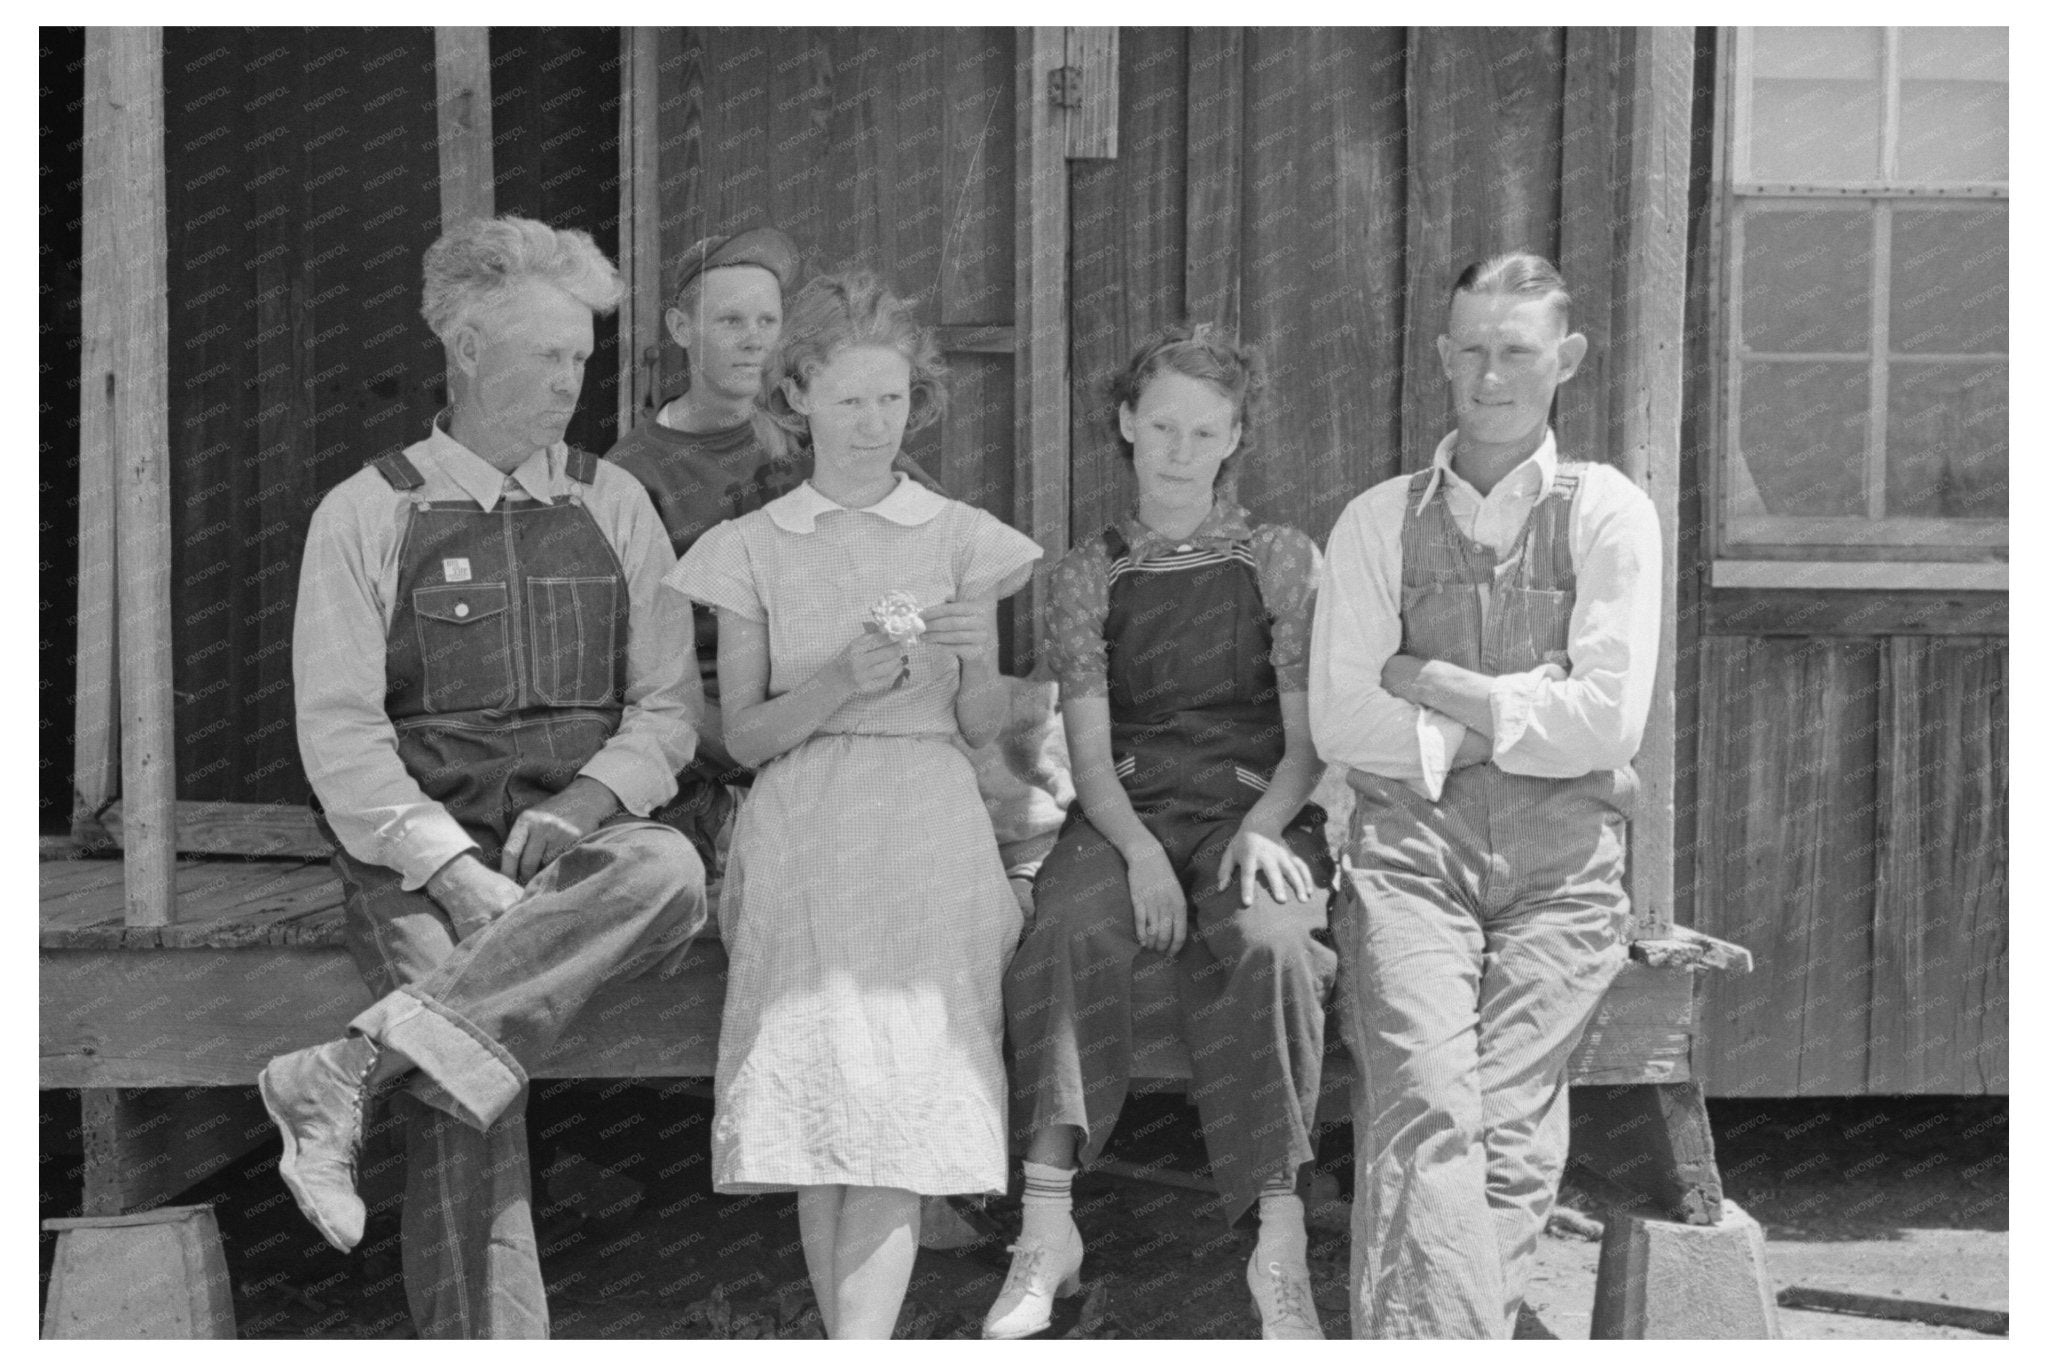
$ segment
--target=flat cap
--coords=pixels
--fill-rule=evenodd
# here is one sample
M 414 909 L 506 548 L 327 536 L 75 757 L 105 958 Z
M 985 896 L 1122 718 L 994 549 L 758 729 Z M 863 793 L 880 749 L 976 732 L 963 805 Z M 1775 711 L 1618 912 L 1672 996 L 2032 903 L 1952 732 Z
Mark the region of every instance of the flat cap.
M 680 263 L 676 287 L 677 293 L 707 270 L 728 266 L 751 265 L 766 269 L 775 275 L 784 293 L 793 288 L 800 263 L 799 253 L 793 241 L 784 233 L 774 227 L 759 227 L 726 237 L 707 237 L 693 244 L 684 254 Z

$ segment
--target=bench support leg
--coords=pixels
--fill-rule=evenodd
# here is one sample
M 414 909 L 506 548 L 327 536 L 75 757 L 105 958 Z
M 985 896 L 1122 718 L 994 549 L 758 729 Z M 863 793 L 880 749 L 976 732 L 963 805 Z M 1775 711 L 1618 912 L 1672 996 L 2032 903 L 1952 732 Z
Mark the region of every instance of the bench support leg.
M 84 1212 L 89 1216 L 119 1215 L 160 1205 L 276 1135 L 254 1088 L 196 1087 L 135 1089 L 87 1088 L 81 1091 L 81 1126 L 84 1154 Z
M 1605 1205 L 1698 1225 L 1712 1225 L 1720 1219 L 1722 1191 L 1702 1088 L 1698 1082 L 1576 1087 L 1571 1096 L 1572 1117 L 1571 1153 L 1568 1178 Z

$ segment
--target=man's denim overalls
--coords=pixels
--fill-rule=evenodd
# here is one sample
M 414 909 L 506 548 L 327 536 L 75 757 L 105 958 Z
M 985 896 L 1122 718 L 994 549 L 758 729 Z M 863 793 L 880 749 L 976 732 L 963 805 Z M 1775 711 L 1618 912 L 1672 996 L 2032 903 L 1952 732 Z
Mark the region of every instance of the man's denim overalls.
M 1360 1075 L 1354 1092 L 1357 1154 L 1352 1246 L 1354 1333 L 1367 1337 L 1509 1338 L 1534 1247 L 1554 1200 L 1569 1142 L 1565 1064 L 1625 955 L 1624 828 L 1636 781 L 1627 768 L 1560 780 L 1508 774 L 1490 762 L 1452 770 L 1434 804 L 1401 782 L 1355 771 L 1349 777 L 1359 796 L 1350 829 L 1338 919 L 1346 1026 Z M 1443 495 L 1422 503 L 1431 472 L 1418 472 L 1410 486 L 1402 534 L 1403 653 L 1500 676 L 1554 663 L 1564 668 L 1576 581 L 1567 532 L 1583 466 L 1561 462 L 1549 493 L 1532 509 L 1518 542 L 1504 557 L 1460 531 Z

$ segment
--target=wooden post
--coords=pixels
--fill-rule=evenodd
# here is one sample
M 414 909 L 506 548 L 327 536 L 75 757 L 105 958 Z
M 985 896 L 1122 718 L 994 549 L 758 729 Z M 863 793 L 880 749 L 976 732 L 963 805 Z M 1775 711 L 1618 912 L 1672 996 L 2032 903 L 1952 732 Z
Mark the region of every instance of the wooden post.
M 469 218 L 489 218 L 495 214 L 488 28 L 482 27 L 435 27 L 436 97 L 442 232 Z M 448 394 L 455 393 L 452 366 L 448 378 Z
M 1562 161 L 1563 197 L 1558 259 L 1575 296 L 1575 322 L 1595 343 L 1583 372 L 1560 392 L 1557 419 L 1561 448 L 1615 464 L 1651 496 L 1662 531 L 1662 613 L 1656 681 L 1645 736 L 1635 764 L 1642 788 L 1631 824 L 1629 883 L 1637 939 L 1670 936 L 1675 898 L 1675 696 L 1677 656 L 1680 431 L 1684 374 L 1687 200 L 1691 136 L 1692 30 L 1687 28 L 1568 29 Z
M 1079 90 L 1073 93 L 1066 128 L 1065 154 L 1071 159 L 1114 159 L 1117 154 L 1118 126 L 1118 30 L 1114 27 L 1073 27 L 1066 30 L 1066 67 L 1078 76 Z
M 619 346 L 618 433 L 623 437 L 658 398 L 662 314 L 659 157 L 658 30 L 648 25 L 622 29 L 621 62 L 619 265 L 625 286 L 618 323 Z
M 80 1089 L 83 1156 L 83 1213 L 89 1216 L 117 1215 L 161 1205 L 274 1137 L 275 1131 L 253 1087 L 127 1088 L 123 1089 L 90 1087 Z
M 1633 60 L 1623 66 L 1620 90 L 1626 135 L 1617 151 L 1616 183 L 1628 185 L 1631 201 L 1623 215 L 1614 276 L 1614 338 L 1611 350 L 1610 429 L 1618 464 L 1650 495 L 1663 531 L 1661 628 L 1653 701 L 1636 767 L 1642 786 L 1631 825 L 1630 892 L 1639 938 L 1669 933 L 1675 896 L 1675 748 L 1674 707 L 1677 643 L 1677 594 L 1686 248 L 1693 70 L 1691 27 L 1639 27 L 1630 34 Z
M 86 487 L 111 468 L 114 524 L 119 530 L 117 557 L 111 526 L 98 529 L 117 564 L 121 782 L 127 805 L 124 920 L 131 925 L 167 925 L 175 915 L 173 805 L 175 796 L 170 583 L 165 202 L 161 29 L 123 26 L 88 30 L 83 184 L 85 247 L 83 299 L 86 368 L 82 376 Z M 113 747 L 108 735 L 99 762 L 102 779 Z M 116 642 L 110 632 L 94 641 L 103 650 Z
M 80 395 L 80 488 L 76 630 L 77 634 L 72 835 L 82 847 L 98 847 L 108 840 L 101 816 L 120 791 L 120 702 L 117 686 L 117 633 L 115 449 L 115 379 L 122 340 L 118 306 L 111 289 L 86 288 L 82 297 L 82 361 Z M 83 245 L 86 262 L 115 260 L 115 225 L 104 133 L 86 132 Z M 92 120 L 106 61 L 88 38 L 88 120 Z
M 1068 176 L 1066 148 L 1068 108 L 1054 102 L 1052 82 L 1066 59 L 1066 30 L 1056 27 L 1019 28 L 1016 52 L 1017 145 L 1016 252 L 1016 457 L 1020 476 L 1018 501 L 1030 532 L 1046 551 L 1018 624 L 1027 630 L 1034 660 L 1045 608 L 1044 585 L 1051 564 L 1067 549 L 1069 536 L 1069 436 L 1070 404 L 1067 312 Z
M 436 27 L 435 32 L 437 120 L 441 195 L 441 221 L 443 231 L 470 217 L 488 218 L 494 215 L 494 175 L 492 151 L 491 86 L 488 29 L 484 27 Z

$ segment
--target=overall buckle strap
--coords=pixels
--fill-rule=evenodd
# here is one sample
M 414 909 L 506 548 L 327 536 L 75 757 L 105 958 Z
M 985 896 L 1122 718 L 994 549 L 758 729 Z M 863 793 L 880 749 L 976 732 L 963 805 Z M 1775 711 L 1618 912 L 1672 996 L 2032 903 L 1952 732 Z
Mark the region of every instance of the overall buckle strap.
M 403 451 L 395 451 L 367 462 L 396 490 L 402 492 L 411 492 L 423 487 L 424 477 Z

